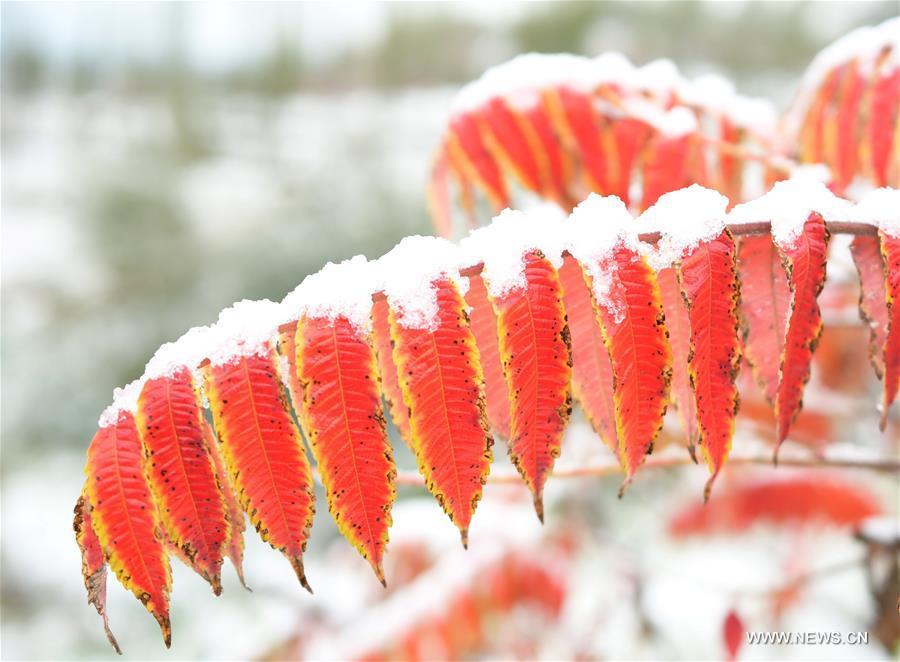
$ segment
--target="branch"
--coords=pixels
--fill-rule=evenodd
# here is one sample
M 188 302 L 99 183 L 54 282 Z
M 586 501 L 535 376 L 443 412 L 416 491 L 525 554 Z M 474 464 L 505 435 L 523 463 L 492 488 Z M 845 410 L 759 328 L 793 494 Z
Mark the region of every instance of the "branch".
M 813 456 L 805 457 L 779 458 L 777 465 L 813 468 L 837 468 L 867 470 L 886 473 L 900 473 L 900 461 L 888 459 L 858 460 L 850 459 L 832 459 Z M 580 477 L 618 475 L 622 470 L 618 464 L 603 464 L 557 469 L 550 474 L 556 478 L 576 478 Z M 648 458 L 641 468 L 642 470 L 670 468 L 695 464 L 686 452 L 683 456 Z M 729 465 L 773 465 L 772 456 L 768 454 L 749 454 L 747 455 L 732 455 L 728 460 Z M 491 483 L 502 484 L 519 484 L 522 480 L 518 473 L 506 471 L 491 474 L 489 479 Z M 415 472 L 397 472 L 396 485 L 423 486 L 424 481 L 421 475 Z

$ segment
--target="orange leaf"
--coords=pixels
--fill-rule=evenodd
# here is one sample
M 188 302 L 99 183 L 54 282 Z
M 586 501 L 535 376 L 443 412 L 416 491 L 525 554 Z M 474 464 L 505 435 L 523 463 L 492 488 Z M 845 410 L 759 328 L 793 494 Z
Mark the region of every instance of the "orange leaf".
M 488 131 L 483 132 L 486 142 L 494 147 L 491 151 L 505 167 L 513 171 L 523 187 L 539 194 L 542 189 L 541 171 L 534 145 L 536 137 L 528 133 L 529 126 L 522 122 L 521 118 L 502 98 L 494 97 L 475 113 Z
M 640 209 L 646 209 L 655 204 L 661 195 L 678 189 L 690 183 L 691 179 L 688 174 L 688 156 L 694 139 L 691 134 L 675 137 L 670 137 L 663 134 L 656 134 L 644 151 L 642 167 L 643 177 L 643 195 Z
M 670 534 L 677 536 L 745 531 L 758 522 L 787 526 L 798 524 L 810 524 L 823 521 L 840 526 L 851 526 L 871 516 L 879 514 L 881 510 L 875 497 L 866 490 L 841 479 L 815 474 L 794 474 L 787 478 L 779 477 L 756 478 L 739 484 L 731 484 L 708 503 L 694 503 L 677 514 L 670 523 Z
M 296 356 L 295 341 L 297 322 L 293 321 L 284 325 L 283 328 L 279 328 L 277 344 L 282 363 L 280 372 L 282 381 L 286 384 L 292 405 L 295 412 L 302 411 L 303 393 L 296 373 Z
M 393 360 L 390 330 L 388 304 L 384 297 L 374 302 L 371 315 L 373 326 L 373 343 L 376 354 L 380 376 L 381 389 L 393 421 L 403 440 L 412 451 L 413 448 L 412 435 L 409 422 L 409 410 L 404 402 L 397 372 L 397 368 Z
M 611 122 L 611 129 L 616 152 L 616 175 L 610 183 L 610 194 L 618 196 L 626 205 L 630 204 L 631 187 L 633 176 L 633 172 L 639 159 L 641 151 L 653 132 L 645 122 L 624 117 Z
M 851 243 L 850 249 L 860 280 L 859 312 L 862 319 L 870 329 L 869 353 L 870 361 L 879 378 L 883 378 L 884 368 L 884 358 L 883 353 L 887 336 L 889 321 L 885 287 L 885 267 L 880 250 L 880 243 L 878 237 L 856 236 Z
M 739 292 L 735 263 L 735 245 L 727 229 L 713 239 L 700 244 L 681 260 L 678 266 L 678 276 L 683 294 L 689 310 L 690 324 L 690 351 L 688 361 L 691 385 L 694 392 L 700 436 L 699 445 L 712 475 L 705 489 L 706 498 L 730 451 L 738 405 L 738 394 L 735 380 L 738 372 L 740 357 L 739 325 L 737 311 Z
M 488 429 L 485 412 L 484 382 L 475 340 L 466 317 L 464 300 L 451 280 L 442 277 L 434 282 L 437 312 L 435 329 L 405 327 L 398 319 L 396 311 L 390 309 L 391 336 L 394 342 L 394 356 L 404 400 L 410 410 L 410 421 L 416 457 L 427 486 L 461 533 L 463 544 L 467 544 L 468 527 L 488 475 L 493 441 Z
M 125 411 L 119 413 L 116 424 L 99 428 L 88 450 L 87 466 L 87 500 L 92 505 L 91 516 L 94 528 L 110 567 L 124 587 L 135 595 L 158 621 L 167 647 L 171 646 L 171 632 L 168 608 L 171 585 L 171 574 L 158 513 L 144 474 L 144 456 L 138 431 L 132 413 Z
M 368 340 L 343 315 L 333 320 L 303 316 L 297 325 L 297 375 L 303 389 L 302 422 L 318 464 L 319 473 L 326 491 L 328 506 L 342 534 L 371 565 L 379 581 L 384 584 L 382 561 L 391 522 L 391 507 L 395 497 L 394 481 L 396 468 L 385 430 L 385 423 L 377 384 L 376 359 Z
M 843 71 L 842 67 L 836 67 L 829 72 L 817 90 L 804 119 L 800 136 L 801 160 L 808 163 L 820 163 L 825 160 L 824 149 L 824 136 L 827 114 L 833 102 Z
M 889 71 L 883 73 L 876 78 L 872 92 L 870 111 L 867 127 L 867 140 L 871 154 L 871 166 L 874 177 L 874 182 L 877 186 L 900 185 L 896 178 L 891 178 L 891 164 L 894 163 L 893 169 L 896 176 L 896 159 L 896 132 L 899 120 L 898 109 L 900 105 L 900 67 L 894 67 Z
M 311 592 L 304 573 L 302 559 L 314 513 L 314 497 L 310 468 L 298 431 L 289 411 L 278 372 L 275 350 L 270 345 L 260 354 L 238 357 L 228 364 L 205 366 L 206 388 L 226 463 L 244 509 L 261 538 L 288 558 L 302 585 Z
M 118 654 L 123 654 L 110 628 L 106 611 L 106 579 L 107 575 L 106 562 L 99 538 L 94 531 L 92 520 L 90 503 L 86 499 L 86 486 L 76 504 L 74 511 L 74 529 L 77 543 L 81 553 L 83 579 L 88 596 L 88 603 L 93 605 L 102 619 L 105 632 L 109 642 Z
M 824 285 L 825 279 L 829 233 L 821 216 L 812 212 L 804 225 L 802 232 L 790 247 L 779 246 L 779 251 L 788 273 L 788 281 L 791 293 L 791 303 L 781 360 L 780 378 L 775 407 L 777 426 L 776 441 L 780 445 L 788 435 L 790 426 L 802 406 L 803 390 L 810 376 L 811 360 L 822 329 L 822 320 L 817 298 Z
M 606 154 L 600 139 L 600 119 L 594 107 L 592 98 L 585 93 L 565 87 L 560 87 L 546 93 L 545 97 L 554 110 L 551 114 L 557 122 L 557 129 L 560 133 L 569 137 L 571 147 L 578 156 L 584 171 L 585 183 L 589 190 L 603 194 L 608 193 L 608 186 Z
M 610 280 L 605 302 L 594 299 L 595 312 L 601 324 L 614 375 L 614 399 L 620 462 L 626 472 L 625 488 L 644 459 L 652 450 L 653 443 L 661 427 L 666 409 L 671 373 L 671 350 L 668 342 L 661 299 L 654 274 L 645 259 L 630 249 L 620 245 L 600 268 Z M 597 287 L 591 278 L 591 290 Z
M 593 310 L 591 295 L 580 265 L 573 257 L 566 255 L 558 274 L 563 288 L 565 306 L 571 338 L 573 364 L 572 369 L 572 391 L 575 398 L 582 406 L 595 431 L 614 452 L 618 453 L 613 395 L 613 374 L 608 351 L 603 341 L 602 331 Z
M 216 596 L 221 592 L 221 568 L 228 529 L 224 503 L 216 481 L 215 471 L 203 433 L 203 420 L 191 372 L 185 366 L 169 377 L 165 376 L 149 379 L 144 385 L 139 398 L 136 419 L 147 458 L 147 476 L 169 539 L 182 553 L 182 558 L 211 585 Z
M 244 578 L 242 563 L 244 546 L 243 535 L 245 528 L 245 517 L 231 480 L 227 472 L 218 448 L 218 442 L 210 425 L 204 417 L 202 424 L 203 437 L 213 463 L 217 483 L 225 504 L 228 527 L 228 538 L 223 552 L 230 558 L 235 568 L 240 582 L 244 587 L 248 588 Z
M 546 163 L 548 173 L 545 179 L 546 185 L 544 191 L 545 196 L 555 201 L 563 208 L 569 210 L 574 206 L 568 188 L 568 182 L 570 175 L 571 167 L 545 107 L 540 103 L 524 111 L 524 117 L 531 125 L 540 144 L 541 151 Z
M 836 132 L 833 171 L 835 175 L 833 184 L 836 192 L 841 192 L 849 185 L 857 171 L 857 160 L 860 137 L 858 131 L 860 102 L 865 88 L 865 79 L 861 74 L 858 66 L 855 62 L 847 65 L 835 114 L 835 128 Z
M 510 439 L 510 399 L 501 361 L 498 336 L 498 321 L 493 307 L 489 299 L 486 287 L 482 278 L 476 275 L 469 278 L 469 288 L 465 296 L 466 302 L 471 308 L 469 313 L 470 325 L 478 348 L 485 381 L 486 410 L 487 418 L 494 433 L 505 439 Z
M 663 305 L 673 359 L 673 368 L 670 397 L 677 410 L 679 420 L 685 435 L 685 441 L 690 455 L 695 458 L 695 448 L 698 438 L 697 415 L 694 392 L 691 385 L 691 379 L 688 365 L 691 349 L 691 320 L 678 282 L 675 268 L 664 268 L 657 273 L 657 280 Z
M 491 297 L 497 314 L 500 352 L 507 388 L 511 398 L 509 454 L 512 461 L 532 492 L 537 516 L 543 521 L 543 490 L 546 479 L 560 451 L 561 440 L 571 412 L 570 380 L 572 363 L 569 336 L 562 296 L 562 289 L 556 270 L 540 251 L 530 251 L 523 255 L 525 287 L 514 289 L 498 297 Z
M 883 351 L 884 371 L 884 386 L 880 427 L 884 431 L 890 407 L 896 398 L 900 384 L 900 238 L 889 235 L 882 231 L 879 235 L 882 254 L 886 269 L 885 291 L 889 315 L 888 329 Z
M 473 115 L 464 113 L 456 116 L 451 120 L 448 138 L 448 147 L 454 155 L 454 159 L 465 172 L 466 178 L 477 183 L 484 191 L 494 209 L 498 211 L 508 206 L 509 200 L 504 177 L 499 165 L 485 144 L 477 122 Z
M 741 237 L 739 244 L 738 272 L 741 284 L 740 311 L 745 334 L 744 353 L 751 366 L 755 380 L 769 403 L 774 405 L 778 393 L 779 370 L 790 303 L 790 289 L 785 271 L 771 236 L 767 235 Z
M 446 238 L 451 238 L 453 234 L 453 223 L 449 190 L 448 156 L 443 146 L 435 157 L 429 182 L 427 195 L 429 211 L 438 234 Z

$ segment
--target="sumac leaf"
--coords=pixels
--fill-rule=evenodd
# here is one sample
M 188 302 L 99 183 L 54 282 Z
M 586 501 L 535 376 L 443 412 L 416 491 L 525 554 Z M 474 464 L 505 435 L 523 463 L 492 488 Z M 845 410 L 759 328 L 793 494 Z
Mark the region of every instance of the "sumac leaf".
M 791 302 L 781 360 L 780 378 L 775 407 L 777 432 L 776 437 L 779 446 L 788 435 L 792 423 L 802 406 L 803 390 L 810 376 L 812 356 L 822 331 L 822 320 L 817 298 L 824 285 L 826 272 L 827 250 L 829 233 L 821 216 L 813 211 L 805 222 L 801 233 L 790 245 L 778 247 L 787 271 L 791 295 Z
M 135 595 L 159 623 L 166 646 L 171 646 L 171 632 L 169 614 L 169 595 L 171 587 L 171 574 L 158 513 L 145 477 L 143 452 L 140 438 L 132 413 L 122 410 L 114 424 L 102 427 L 96 433 L 88 450 L 86 496 L 92 505 L 91 516 L 94 528 L 110 567 L 124 587 Z
M 243 508 L 263 540 L 284 554 L 290 562 L 301 584 L 311 592 L 304 573 L 302 558 L 314 514 L 314 496 L 310 468 L 298 431 L 289 411 L 278 372 L 276 352 L 268 344 L 262 353 L 237 357 L 225 364 L 204 366 L 205 381 L 216 428 L 226 462 Z
M 204 418 L 202 424 L 204 439 L 212 459 L 218 486 L 223 498 L 228 524 L 228 536 L 224 551 L 225 555 L 229 557 L 236 571 L 241 585 L 249 590 L 244 577 L 242 564 L 244 547 L 243 534 L 245 527 L 245 515 L 234 489 L 232 482 L 218 448 L 218 442 L 210 425 Z
M 371 565 L 379 581 L 384 584 L 382 562 L 391 523 L 391 507 L 395 497 L 394 481 L 396 469 L 387 436 L 378 388 L 375 355 L 367 337 L 342 316 L 333 319 L 302 316 L 297 326 L 297 375 L 303 390 L 303 406 L 301 418 L 307 438 L 311 444 L 331 512 L 341 533 Z
M 893 65 L 876 77 L 871 94 L 870 109 L 867 127 L 867 145 L 871 154 L 870 161 L 874 182 L 877 186 L 900 185 L 898 176 L 896 137 L 897 126 L 900 119 L 898 108 L 900 108 L 900 66 Z
M 397 428 L 403 440 L 409 448 L 413 449 L 412 435 L 409 422 L 409 411 L 403 399 L 396 367 L 393 357 L 390 329 L 388 304 L 386 299 L 382 297 L 375 301 L 372 308 L 372 339 L 377 359 L 382 393 L 394 424 Z
M 900 385 L 900 237 L 880 231 L 879 235 L 882 254 L 886 270 L 885 292 L 889 315 L 888 329 L 883 352 L 884 369 L 882 409 L 880 424 L 881 430 L 885 428 L 890 407 L 896 399 Z
M 567 137 L 572 153 L 577 155 L 583 170 L 584 183 L 589 191 L 605 194 L 608 190 L 607 167 L 607 156 L 600 138 L 600 119 L 594 107 L 592 98 L 583 92 L 563 86 L 547 92 L 546 97 L 554 111 L 550 114 L 554 119 L 557 133 Z
M 488 130 L 483 134 L 490 137 L 485 141 L 494 146 L 493 152 L 503 166 L 514 173 L 524 188 L 539 193 L 542 189 L 541 170 L 537 156 L 536 144 L 537 140 L 528 124 L 522 121 L 521 117 L 502 97 L 493 97 L 477 113 L 478 118 Z
M 523 115 L 533 129 L 540 145 L 540 160 L 542 167 L 546 169 L 544 195 L 558 204 L 565 209 L 571 209 L 573 205 L 572 197 L 569 191 L 568 183 L 572 168 L 568 156 L 565 152 L 544 104 L 540 102 L 523 111 Z
M 522 256 L 525 286 L 515 288 L 491 300 L 497 313 L 500 355 L 511 404 L 509 450 L 511 460 L 532 492 L 536 512 L 543 522 L 543 490 L 546 479 L 560 451 L 561 440 L 571 412 L 570 380 L 572 363 L 569 335 L 559 278 L 553 264 L 539 251 L 529 251 Z
M 739 400 L 735 382 L 740 360 L 739 324 L 737 308 L 740 295 L 735 263 L 735 245 L 727 229 L 713 239 L 701 243 L 687 254 L 678 264 L 678 276 L 684 298 L 688 306 L 690 322 L 690 351 L 688 361 L 691 385 L 694 392 L 699 431 L 699 445 L 712 475 L 705 489 L 705 497 L 708 498 L 713 482 L 719 473 L 730 450 Z
M 204 422 L 191 371 L 183 366 L 170 376 L 162 376 L 150 379 L 145 383 L 138 400 L 136 423 L 140 432 L 146 458 L 146 473 L 169 539 L 178 548 L 194 570 L 210 583 L 215 594 L 221 593 L 221 568 L 228 529 L 224 502 L 216 480 L 215 471 L 203 433 Z
M 646 209 L 655 204 L 662 194 L 680 189 L 692 180 L 688 175 L 689 157 L 693 139 L 690 134 L 676 137 L 672 137 L 657 133 L 649 142 L 643 154 L 642 168 L 643 180 L 643 194 L 640 208 Z
M 434 282 L 437 316 L 434 328 L 414 328 L 404 326 L 394 310 L 390 310 L 391 337 L 394 343 L 393 357 L 397 366 L 404 400 L 410 410 L 410 422 L 416 458 L 427 486 L 460 531 L 463 543 L 467 544 L 468 528 L 488 474 L 493 440 L 489 432 L 486 418 L 483 379 L 477 347 L 466 316 L 464 300 L 451 280 L 441 277 Z
M 739 246 L 738 272 L 741 284 L 741 298 L 740 309 L 745 338 L 744 345 L 744 354 L 751 366 L 754 378 L 769 404 L 774 405 L 777 396 L 780 364 L 790 305 L 790 290 L 786 273 L 777 250 L 769 234 L 754 236 L 745 236 L 740 239 Z
M 448 146 L 461 169 L 465 171 L 466 178 L 477 183 L 487 196 L 493 208 L 499 211 L 509 205 L 509 199 L 503 172 L 486 145 L 475 117 L 471 114 L 464 113 L 456 116 L 451 120 Z
M 593 309 L 591 294 L 580 265 L 575 258 L 566 255 L 559 271 L 559 277 L 563 288 L 565 306 L 571 338 L 573 364 L 572 369 L 572 391 L 575 398 L 583 408 L 594 430 L 614 453 L 618 453 L 613 392 L 613 375 L 608 351 L 604 343 L 602 331 Z
M 620 462 L 627 474 L 622 490 L 629 484 L 646 455 L 652 452 L 653 443 L 661 427 L 666 409 L 671 375 L 671 350 L 667 339 L 663 308 L 654 273 L 644 258 L 621 244 L 599 269 L 609 281 L 604 300 L 594 299 L 595 312 L 601 324 L 614 375 L 614 399 Z M 597 285 L 590 279 L 592 292 L 597 292 Z
M 676 408 L 685 437 L 686 445 L 691 456 L 695 458 L 695 447 L 699 436 L 695 398 L 689 368 L 689 359 L 691 351 L 691 320 L 679 285 L 675 267 L 661 269 L 657 274 L 657 280 L 663 305 L 673 360 L 670 398 Z
M 478 348 L 485 381 L 486 413 L 491 427 L 495 434 L 505 439 L 510 439 L 510 397 L 501 361 L 498 334 L 498 321 L 493 306 L 490 302 L 485 284 L 480 275 L 469 277 L 469 288 L 465 296 L 466 303 L 472 308 L 469 312 L 470 326 Z
M 110 644 L 119 655 L 123 654 L 110 628 L 106 608 L 106 589 L 107 567 L 102 547 L 99 539 L 94 531 L 92 520 L 90 503 L 86 500 L 85 489 L 79 497 L 74 510 L 74 530 L 77 543 L 81 552 L 83 580 L 87 591 L 88 601 L 95 608 L 102 619 L 104 630 Z
M 851 242 L 850 249 L 852 257 L 859 275 L 860 283 L 859 312 L 862 319 L 869 328 L 869 353 L 870 361 L 878 377 L 883 379 L 884 367 L 884 349 L 888 333 L 889 319 L 885 286 L 885 277 L 886 269 L 882 258 L 879 237 L 857 236 Z

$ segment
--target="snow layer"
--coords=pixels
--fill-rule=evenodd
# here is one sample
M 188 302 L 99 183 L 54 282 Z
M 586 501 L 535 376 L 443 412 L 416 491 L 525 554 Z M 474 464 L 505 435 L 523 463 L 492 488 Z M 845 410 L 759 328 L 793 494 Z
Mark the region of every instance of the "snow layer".
M 662 195 L 656 203 L 644 212 L 637 220 L 637 225 L 641 233 L 660 232 L 660 239 L 655 248 L 648 251 L 647 256 L 652 267 L 657 270 L 670 267 L 700 243 L 712 239 L 721 233 L 726 225 L 728 199 L 716 191 L 695 184 L 689 187 Z
M 557 269 L 562 263 L 562 252 L 566 248 L 561 225 L 565 215 L 562 209 L 552 204 L 534 206 L 526 211 L 506 209 L 493 219 L 490 225 L 474 231 L 460 243 L 460 267 L 464 268 L 483 263 L 482 273 L 491 297 L 501 297 L 514 290 L 525 288 L 524 255 L 538 249 Z
M 287 321 L 287 315 L 284 307 L 279 303 L 265 299 L 259 300 L 244 300 L 237 302 L 220 313 L 217 322 L 211 327 L 206 346 L 206 357 L 212 366 L 225 365 L 233 362 L 242 357 L 254 356 L 268 351 L 271 341 L 276 337 L 279 326 Z
M 703 76 L 693 81 L 684 78 L 671 60 L 659 59 L 637 68 L 620 53 L 605 53 L 593 59 L 569 54 L 549 54 L 527 53 L 487 70 L 481 77 L 462 88 L 452 103 L 452 113 L 457 114 L 475 111 L 496 97 L 503 97 L 517 108 L 528 108 L 539 102 L 539 89 L 563 86 L 589 94 L 602 84 L 615 85 L 624 91 L 621 110 L 645 121 L 667 135 L 679 135 L 696 130 L 697 126 L 693 113 L 687 108 L 677 105 L 668 111 L 663 111 L 659 104 L 647 101 L 644 94 L 668 101 L 672 99 L 713 113 L 727 116 L 733 124 L 766 134 L 773 132 L 776 125 L 776 111 L 770 102 L 744 97 L 736 93 L 733 86 L 725 79 L 714 75 Z
M 884 188 L 878 188 L 869 192 L 856 204 L 851 213 L 851 220 L 861 223 L 866 223 L 877 226 L 884 233 L 893 237 L 900 237 L 900 189 Z
M 391 307 L 399 312 L 399 323 L 406 328 L 431 329 L 436 328 L 438 310 L 434 282 L 442 278 L 450 278 L 464 294 L 468 287 L 468 280 L 461 277 L 458 270 L 459 254 L 457 246 L 445 239 L 427 236 L 411 236 L 405 238 L 389 252 L 375 262 L 377 270 L 377 280 Z
M 852 204 L 836 196 L 816 177 L 808 176 L 796 176 L 789 179 L 776 183 L 768 193 L 754 200 L 735 206 L 729 214 L 727 220 L 729 224 L 737 224 L 770 221 L 773 240 L 781 249 L 790 248 L 799 236 L 810 213 L 817 212 L 826 220 L 844 220 L 852 217 Z
M 325 318 L 332 321 L 341 316 L 346 317 L 358 333 L 366 335 L 371 331 L 371 317 L 372 295 L 378 288 L 375 266 L 360 254 L 350 259 L 337 264 L 329 262 L 322 270 L 305 278 L 301 284 L 284 298 L 282 305 L 286 314 L 293 320 L 303 316 L 314 318 Z

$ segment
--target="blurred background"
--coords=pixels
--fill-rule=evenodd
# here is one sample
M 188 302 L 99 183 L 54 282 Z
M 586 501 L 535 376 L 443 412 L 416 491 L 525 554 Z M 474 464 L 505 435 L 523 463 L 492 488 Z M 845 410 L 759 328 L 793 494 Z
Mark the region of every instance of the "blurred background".
M 526 51 L 622 52 L 637 64 L 668 56 L 687 74 L 722 73 L 744 93 L 769 97 L 784 109 L 817 50 L 850 29 L 897 15 L 896 2 L 444 3 L 165 4 L 9 3 L 2 4 L 2 538 L 2 654 L 4 659 L 88 659 L 112 657 L 96 613 L 86 604 L 70 514 L 81 485 L 85 450 L 114 388 L 138 377 L 153 350 L 241 298 L 281 298 L 312 271 L 360 252 L 374 259 L 407 234 L 431 233 L 424 197 L 426 178 L 455 90 L 488 67 Z M 227 572 L 224 595 L 214 600 L 205 583 L 175 562 L 172 651 L 165 652 L 151 617 L 111 579 L 109 617 L 128 658 L 331 658 L 393 656 L 496 658 L 724 658 L 727 627 L 853 632 L 891 626 L 889 577 L 867 560 L 878 548 L 853 536 L 853 524 L 878 511 L 896 520 L 897 476 L 846 471 L 835 477 L 835 503 L 858 498 L 860 509 L 802 527 L 735 517 L 723 495 L 725 527 L 691 520 L 705 480 L 700 467 L 643 475 L 621 503 L 614 497 L 621 477 L 550 481 L 548 525 L 540 528 L 522 487 L 490 485 L 464 555 L 451 525 L 421 488 L 403 488 L 395 511 L 385 593 L 337 532 L 321 499 L 306 564 L 316 598 L 300 590 L 287 563 L 248 532 L 246 571 L 251 595 Z M 849 322 L 825 340 L 809 400 L 809 443 L 848 442 L 851 451 L 896 454 L 896 427 L 880 438 L 871 405 L 876 399 L 853 295 L 845 303 Z M 868 646 L 741 648 L 741 658 L 883 659 L 890 652 L 874 633 Z M 573 465 L 606 453 L 581 418 L 574 423 L 560 462 Z M 719 482 L 735 489 L 733 509 L 758 503 L 750 487 L 773 476 L 736 468 Z M 757 425 L 742 426 L 742 444 L 765 444 Z M 809 495 L 805 476 L 779 469 L 779 479 L 798 479 L 797 495 Z M 398 462 L 408 470 L 415 464 L 395 435 Z M 833 393 L 859 395 L 834 408 Z M 812 483 L 831 485 L 820 469 Z

